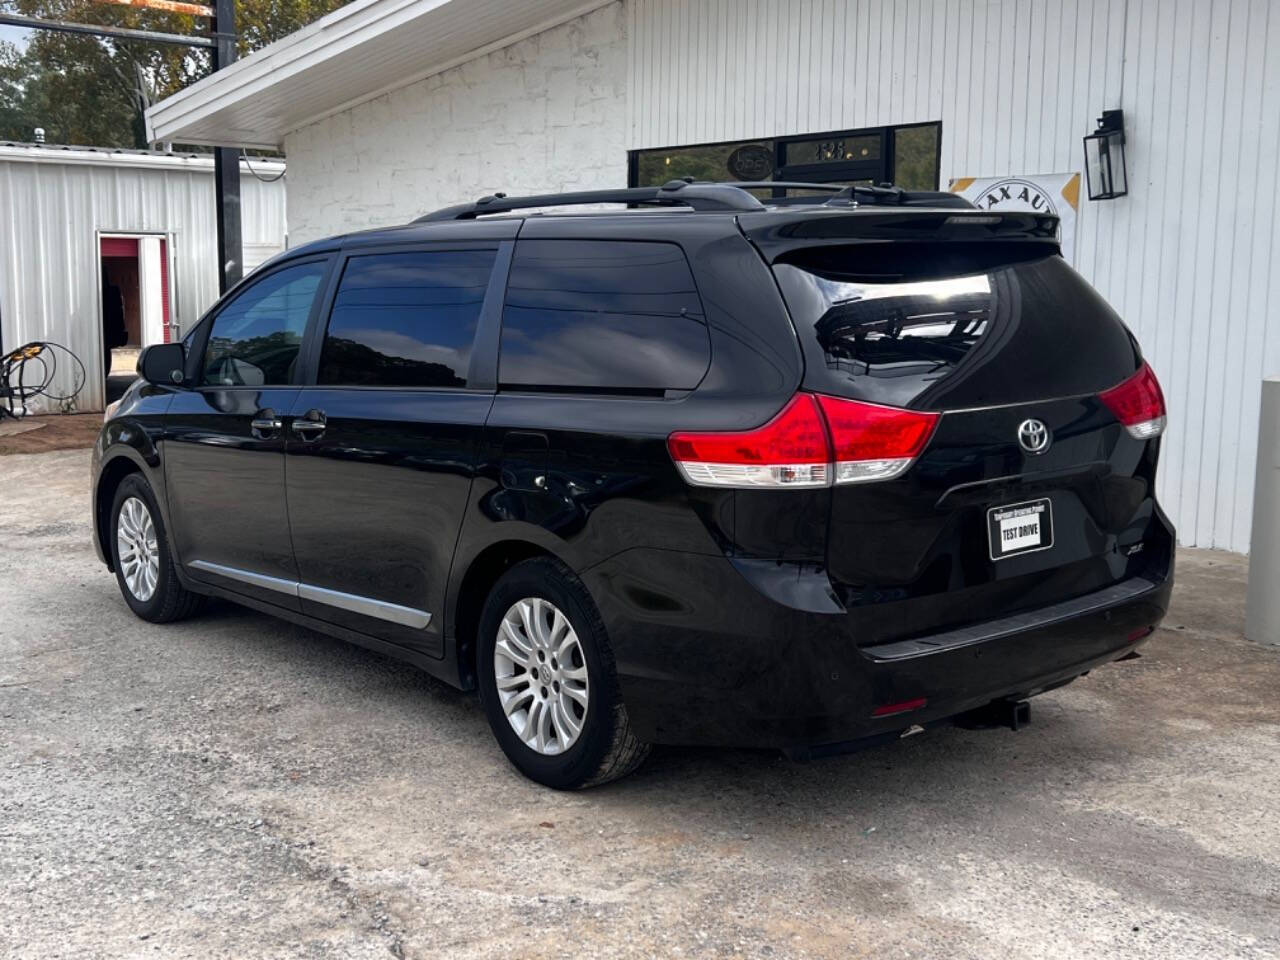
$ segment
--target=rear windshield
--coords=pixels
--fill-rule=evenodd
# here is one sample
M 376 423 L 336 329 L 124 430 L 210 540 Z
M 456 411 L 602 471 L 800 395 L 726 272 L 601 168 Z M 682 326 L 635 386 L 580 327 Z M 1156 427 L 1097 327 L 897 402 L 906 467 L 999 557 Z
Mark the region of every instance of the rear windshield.
M 819 262 L 795 257 L 773 268 L 805 349 L 807 386 L 818 391 L 897 406 L 938 409 L 1018 402 L 1091 393 L 1115 385 L 1133 372 L 1137 358 L 1131 336 L 1108 305 L 1060 256 L 984 266 L 982 270 L 926 279 L 861 279 L 856 269 L 857 251 L 852 247 L 844 265 L 826 247 Z

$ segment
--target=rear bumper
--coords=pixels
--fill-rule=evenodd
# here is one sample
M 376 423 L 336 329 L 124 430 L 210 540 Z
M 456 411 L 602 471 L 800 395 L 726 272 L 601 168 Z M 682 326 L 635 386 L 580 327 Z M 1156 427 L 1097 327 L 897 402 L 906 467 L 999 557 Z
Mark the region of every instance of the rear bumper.
M 800 610 L 774 602 L 749 586 L 724 558 L 635 549 L 586 573 L 586 580 L 601 609 L 613 645 L 623 698 L 638 736 L 651 742 L 795 749 L 884 737 L 917 724 L 926 725 L 1002 698 L 1031 696 L 1135 650 L 1165 614 L 1172 587 L 1172 564 L 1158 576 L 1136 577 L 1069 601 L 925 638 L 859 648 L 848 634 L 844 615 Z M 875 708 L 925 698 L 925 706 L 890 716 L 874 716 Z

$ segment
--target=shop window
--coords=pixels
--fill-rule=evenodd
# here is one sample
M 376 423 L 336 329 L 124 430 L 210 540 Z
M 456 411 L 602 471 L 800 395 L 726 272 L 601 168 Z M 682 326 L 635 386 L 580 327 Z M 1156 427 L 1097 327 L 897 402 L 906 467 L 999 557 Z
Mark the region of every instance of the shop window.
M 796 136 L 632 151 L 629 156 L 629 181 L 631 186 L 655 186 L 683 176 L 706 181 L 781 181 L 847 184 L 893 183 L 906 189 L 934 190 L 939 186 L 940 123 L 930 123 L 811 134 Z M 762 190 L 756 193 L 768 194 L 776 191 Z
M 696 180 L 715 181 L 739 180 L 744 181 L 772 179 L 775 162 L 775 146 L 772 140 L 759 140 L 734 143 L 684 147 L 658 151 L 637 151 L 633 154 L 637 165 L 635 186 L 660 185 L 673 179 L 690 177 Z
M 875 161 L 881 158 L 883 135 L 878 132 L 874 134 L 846 136 L 840 135 L 828 135 L 784 142 L 783 161 L 786 165 L 825 165 Z

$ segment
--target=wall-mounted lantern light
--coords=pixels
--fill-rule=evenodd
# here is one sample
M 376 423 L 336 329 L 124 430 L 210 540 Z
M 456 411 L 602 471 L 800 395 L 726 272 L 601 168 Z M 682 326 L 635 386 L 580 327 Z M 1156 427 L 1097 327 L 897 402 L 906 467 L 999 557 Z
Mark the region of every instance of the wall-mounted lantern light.
M 1105 200 L 1118 198 L 1127 194 L 1127 173 L 1125 159 L 1124 111 L 1116 109 L 1103 111 L 1102 116 L 1098 118 L 1096 131 L 1084 137 L 1085 162 L 1089 200 Z

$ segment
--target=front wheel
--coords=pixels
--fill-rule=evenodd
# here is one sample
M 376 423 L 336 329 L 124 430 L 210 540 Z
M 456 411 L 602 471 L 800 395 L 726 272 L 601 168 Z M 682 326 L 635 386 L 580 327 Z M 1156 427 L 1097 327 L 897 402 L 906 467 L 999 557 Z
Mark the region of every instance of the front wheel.
M 125 601 L 138 617 L 153 622 L 168 622 L 189 616 L 199 607 L 202 598 L 184 588 L 177 577 L 162 520 L 149 484 L 139 474 L 131 474 L 122 481 L 116 491 L 111 512 L 110 547 L 119 586 Z
M 635 738 L 618 692 L 614 663 L 604 626 L 586 589 L 565 565 L 552 558 L 534 558 L 513 566 L 493 587 L 480 618 L 477 660 L 480 694 L 492 730 L 508 759 L 529 778 L 556 789 L 575 789 L 600 784 L 626 775 L 640 765 L 650 748 Z

